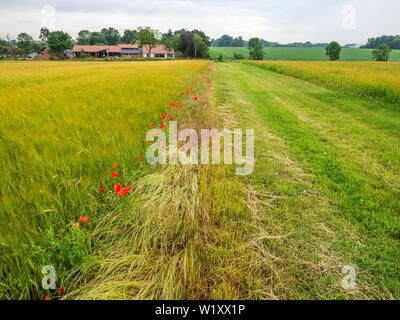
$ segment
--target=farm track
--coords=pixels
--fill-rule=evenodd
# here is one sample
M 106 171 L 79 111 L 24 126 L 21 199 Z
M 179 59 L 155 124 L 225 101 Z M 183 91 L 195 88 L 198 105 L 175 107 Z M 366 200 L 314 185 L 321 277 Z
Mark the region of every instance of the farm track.
M 374 110 L 373 103 L 328 90 L 307 82 L 240 64 L 217 64 L 217 95 L 226 113 L 226 105 L 238 118 L 239 125 L 256 128 L 256 169 L 247 183 L 264 192 L 278 194 L 281 200 L 264 209 L 264 220 L 273 219 L 273 228 L 269 222 L 264 227 L 286 230 L 290 227 L 296 230 L 287 244 L 275 240 L 263 247 L 273 251 L 271 255 L 280 257 L 280 265 L 286 275 L 279 278 L 293 279 L 282 291 L 271 290 L 279 298 L 340 298 L 349 296 L 359 298 L 393 298 L 399 295 L 396 264 L 400 251 L 398 243 L 399 215 L 399 114 L 393 111 Z M 358 292 L 344 292 L 340 287 L 340 272 L 343 264 L 353 264 L 358 270 Z M 304 249 L 299 249 L 296 243 L 302 243 Z M 311 263 L 314 257 L 321 264 Z M 302 258 L 310 264 L 301 264 Z

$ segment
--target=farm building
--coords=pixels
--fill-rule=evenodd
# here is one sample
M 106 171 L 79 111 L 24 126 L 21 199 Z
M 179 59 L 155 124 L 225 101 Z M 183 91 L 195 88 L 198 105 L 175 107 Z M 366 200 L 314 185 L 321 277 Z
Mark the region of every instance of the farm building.
M 151 58 L 168 59 L 173 59 L 175 58 L 175 54 L 174 49 L 168 48 L 167 48 L 163 45 L 159 45 L 150 49 L 148 45 L 143 45 L 143 57 L 146 58 Z
M 113 57 L 130 58 L 146 58 L 148 57 L 164 59 L 169 58 L 175 58 L 175 54 L 173 49 L 168 49 L 162 45 L 157 46 L 151 49 L 151 54 L 147 46 L 143 46 L 143 49 L 139 48 L 137 44 L 120 44 L 116 46 L 75 45 L 72 51 L 73 53 L 73 57 L 80 57 L 83 53 L 91 56 L 97 58 Z

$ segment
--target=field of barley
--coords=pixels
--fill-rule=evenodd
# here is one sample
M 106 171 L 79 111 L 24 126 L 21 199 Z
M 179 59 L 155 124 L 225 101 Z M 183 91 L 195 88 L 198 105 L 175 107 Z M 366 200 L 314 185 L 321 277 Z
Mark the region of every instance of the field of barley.
M 261 61 L 251 62 L 247 61 L 244 63 L 253 63 L 258 66 L 272 71 L 296 77 L 329 87 L 351 92 L 357 93 L 361 96 L 379 98 L 386 102 L 392 103 L 397 110 L 400 103 L 400 63 L 396 62 L 329 62 L 310 61 L 308 62 L 294 61 Z
M 159 121 L 159 112 L 168 110 L 170 102 L 181 98 L 181 89 L 189 85 L 209 64 L 205 61 L 177 61 L 173 62 L 126 62 L 121 63 L 93 62 L 0 62 L 0 71 L 0 180 L 0 299 L 41 299 L 46 295 L 41 286 L 42 270 L 43 265 L 52 265 L 57 269 L 58 285 L 64 287 L 65 277 L 74 268 L 84 269 L 89 265 L 96 262 L 90 255 L 96 250 L 101 250 L 100 239 L 92 239 L 104 216 L 124 205 L 107 192 L 111 188 L 110 171 L 114 171 L 113 166 L 119 164 L 119 181 L 123 186 L 134 185 L 137 178 L 146 174 L 146 168 L 138 158 L 145 150 L 144 139 L 149 123 Z M 89 223 L 76 229 L 75 224 L 81 217 L 89 217 Z M 112 230 L 119 220 L 110 218 L 110 224 L 103 228 Z M 104 193 L 98 192 L 101 186 L 107 187 Z M 102 237 L 112 236 L 103 230 Z M 71 290 L 78 284 L 74 283 L 67 290 Z
M 0 62 L 0 259 L 0 299 L 308 299 L 400 299 L 400 241 L 400 115 L 398 107 L 400 70 L 398 63 L 251 61 L 218 63 L 190 60 L 142 62 Z M 178 120 L 178 128 L 255 129 L 255 171 L 247 176 L 235 176 L 235 165 L 149 165 L 145 158 L 148 145 L 146 134 L 149 129 L 164 130 L 168 135 L 170 119 Z M 56 289 L 42 289 L 42 268 L 49 265 L 56 267 Z M 344 270 L 350 266 L 356 274 L 354 288 L 343 287 Z

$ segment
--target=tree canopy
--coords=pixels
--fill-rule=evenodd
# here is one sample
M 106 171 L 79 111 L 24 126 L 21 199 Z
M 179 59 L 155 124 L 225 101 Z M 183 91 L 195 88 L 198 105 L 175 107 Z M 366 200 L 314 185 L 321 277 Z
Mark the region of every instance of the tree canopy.
M 331 61 L 335 61 L 340 59 L 341 46 L 340 46 L 338 42 L 332 41 L 326 48 L 326 55 L 328 55 Z
M 67 49 L 71 49 L 73 46 L 70 35 L 68 33 L 61 31 L 53 31 L 55 32 L 50 32 L 48 38 L 48 45 L 52 53 L 54 53 L 60 57 L 62 57 L 63 53 L 63 51 Z
M 32 36 L 26 33 L 20 33 L 17 37 L 17 45 L 20 51 L 23 55 L 27 55 L 32 52 L 34 51 L 34 44 Z
M 262 60 L 264 55 L 263 48 L 261 41 L 259 38 L 251 38 L 248 43 L 248 47 L 250 58 L 253 60 Z
M 376 61 L 385 61 L 385 62 L 389 60 L 389 53 L 391 52 L 391 48 L 386 44 L 380 44 L 377 49 L 373 50 L 372 55 L 373 53 L 373 59 Z

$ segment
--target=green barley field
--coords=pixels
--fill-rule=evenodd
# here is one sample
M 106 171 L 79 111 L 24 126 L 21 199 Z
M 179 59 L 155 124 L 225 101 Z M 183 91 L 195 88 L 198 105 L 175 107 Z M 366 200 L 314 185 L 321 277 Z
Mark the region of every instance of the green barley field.
M 324 48 L 305 48 L 283 47 L 264 47 L 264 60 L 288 60 L 311 61 L 328 61 L 329 57 L 324 53 L 326 52 Z M 346 61 L 372 61 L 372 49 L 363 49 L 343 48 L 341 54 L 341 60 Z M 210 47 L 210 58 L 217 59 L 221 53 L 225 59 L 233 59 L 234 52 L 243 54 L 247 59 L 249 58 L 248 49 L 245 47 Z M 400 50 L 393 50 L 390 55 L 390 61 L 400 61 Z
M 348 63 L 333 65 L 284 64 L 220 62 L 187 60 L 183 61 L 115 62 L 50 61 L 46 62 L 0 62 L 0 299 L 310 299 L 400 299 L 400 114 L 393 96 L 398 96 L 397 88 L 384 81 L 376 64 L 365 62 L 352 66 Z M 255 129 L 255 165 L 253 174 L 237 177 L 234 165 L 149 165 L 146 161 L 146 132 L 151 128 L 169 131 L 168 122 L 177 119 L 179 128 Z M 357 90 L 328 83 L 336 80 L 335 74 L 351 75 L 356 68 L 361 69 Z M 368 78 L 376 74 L 380 86 L 390 86 L 389 95 L 360 95 L 370 84 Z M 42 267 L 54 265 L 57 277 L 55 290 L 42 288 Z M 355 270 L 355 286 L 349 289 L 343 286 L 343 269 L 347 265 Z M 298 60 L 325 59 L 317 49 L 300 53 Z M 399 69 L 381 64 L 393 81 L 400 77 Z M 371 52 L 349 49 L 345 54 L 367 58 Z M 322 82 L 306 72 L 325 73 Z M 274 47 L 265 50 L 284 59 Z M 122 194 L 118 185 L 129 188 Z

